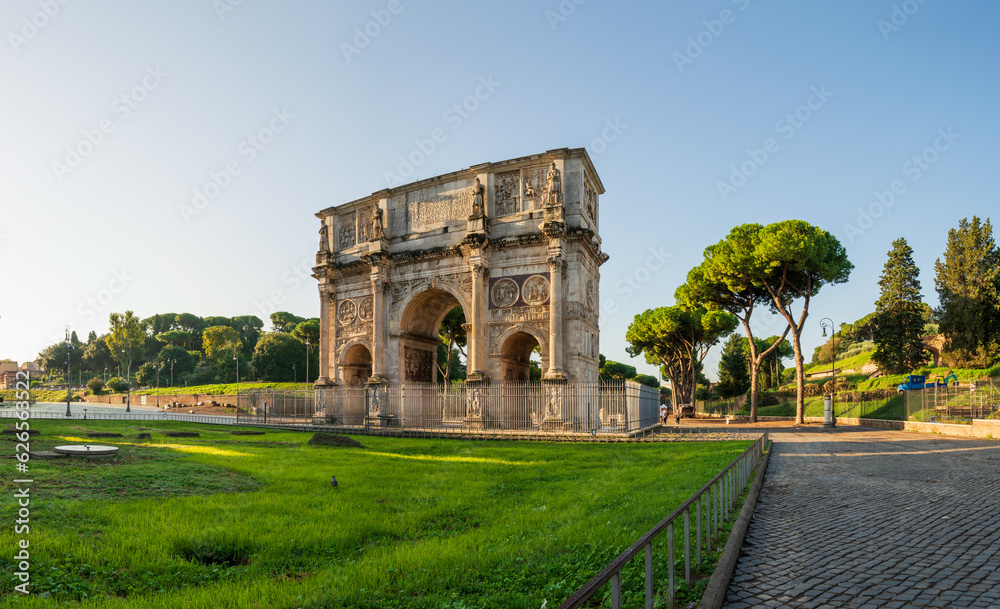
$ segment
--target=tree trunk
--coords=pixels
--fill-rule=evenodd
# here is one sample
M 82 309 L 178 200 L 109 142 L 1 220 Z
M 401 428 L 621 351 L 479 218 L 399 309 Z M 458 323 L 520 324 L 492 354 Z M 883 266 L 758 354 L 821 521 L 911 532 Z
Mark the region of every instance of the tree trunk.
M 804 358 L 802 353 L 800 341 L 801 326 L 794 329 L 792 333 L 793 337 L 793 343 L 794 357 L 796 364 L 796 384 L 797 388 L 796 405 L 796 424 L 804 424 Z
M 750 393 L 750 423 L 757 423 L 757 415 L 760 387 L 759 377 L 760 365 L 760 361 L 750 361 L 750 380 L 751 384 Z

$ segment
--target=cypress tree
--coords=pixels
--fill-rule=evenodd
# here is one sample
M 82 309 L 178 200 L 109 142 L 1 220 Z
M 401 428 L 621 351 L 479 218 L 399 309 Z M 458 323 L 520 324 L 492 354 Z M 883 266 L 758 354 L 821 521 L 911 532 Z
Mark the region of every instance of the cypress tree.
M 975 215 L 970 223 L 967 218 L 961 220 L 958 229 L 950 229 L 943 263 L 939 258 L 935 264 L 936 275 L 935 282 L 940 304 L 936 312 L 941 330 L 946 337 L 946 357 L 955 365 L 974 367 L 987 367 L 996 360 L 1000 349 L 1000 253 L 993 239 L 991 223 L 988 217 L 984 223 Z
M 749 390 L 751 385 L 748 360 L 743 343 L 746 339 L 734 334 L 729 337 L 723 348 L 719 365 L 719 382 L 716 388 L 720 397 L 728 399 L 744 394 Z
M 896 374 L 907 372 L 921 365 L 924 359 L 921 337 L 924 327 L 922 297 L 920 293 L 919 271 L 912 257 L 912 249 L 903 237 L 893 242 L 879 282 L 881 293 L 875 304 L 872 333 L 876 348 L 871 358 L 885 373 Z

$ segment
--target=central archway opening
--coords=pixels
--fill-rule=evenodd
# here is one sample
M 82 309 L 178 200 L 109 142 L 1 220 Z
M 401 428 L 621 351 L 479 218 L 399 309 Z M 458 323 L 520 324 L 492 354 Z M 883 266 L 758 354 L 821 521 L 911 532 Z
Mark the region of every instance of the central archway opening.
M 464 310 L 456 297 L 448 291 L 438 288 L 430 288 L 414 297 L 407 305 L 401 318 L 400 331 L 399 379 L 409 382 L 440 383 L 452 384 L 466 379 L 467 345 L 467 324 Z

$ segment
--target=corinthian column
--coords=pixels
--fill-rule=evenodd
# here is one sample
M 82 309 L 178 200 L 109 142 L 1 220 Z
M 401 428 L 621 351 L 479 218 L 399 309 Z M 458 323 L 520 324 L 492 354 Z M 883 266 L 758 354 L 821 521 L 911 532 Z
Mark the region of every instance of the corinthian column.
M 467 381 L 483 381 L 488 379 L 484 369 L 486 364 L 488 344 L 488 330 L 486 317 L 487 311 L 489 268 L 483 262 L 477 262 L 472 264 L 473 277 L 471 310 L 467 314 L 469 322 L 466 329 L 469 343 L 469 356 Z
M 332 328 L 331 323 L 335 324 L 335 320 L 331 320 L 329 303 L 330 297 L 330 285 L 325 281 L 321 280 L 319 287 L 321 305 L 320 309 L 321 329 L 321 335 L 318 347 L 319 349 L 319 376 L 314 385 L 326 385 L 331 384 L 329 375 L 330 367 L 330 358 L 334 345 L 332 339 Z
M 550 253 L 547 260 L 550 268 L 549 344 L 549 367 L 544 376 L 544 380 L 565 380 L 563 357 L 564 347 L 563 343 L 565 319 L 564 314 L 564 306 L 563 270 L 566 263 L 561 251 L 553 252 L 550 248 Z
M 369 380 L 370 383 L 387 383 L 386 372 L 386 351 L 387 345 L 386 326 L 387 322 L 386 311 L 386 294 L 388 290 L 388 284 L 380 268 L 374 267 L 370 275 L 373 295 L 373 331 L 372 376 Z

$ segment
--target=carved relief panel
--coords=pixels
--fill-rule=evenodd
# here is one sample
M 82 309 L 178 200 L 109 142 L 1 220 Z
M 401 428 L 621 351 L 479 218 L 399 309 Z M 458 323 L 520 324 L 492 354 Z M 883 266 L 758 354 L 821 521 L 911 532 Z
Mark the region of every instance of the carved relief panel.
M 520 199 L 520 171 L 510 171 L 512 172 L 497 173 L 494 177 L 494 191 L 495 213 L 498 217 L 521 212 Z
M 423 382 L 433 382 L 433 355 L 432 351 L 404 346 L 404 379 L 408 381 Z
M 493 278 L 490 279 L 490 294 L 489 309 L 501 309 L 513 307 L 526 307 L 547 304 L 550 295 L 549 280 L 547 276 L 540 274 Z

